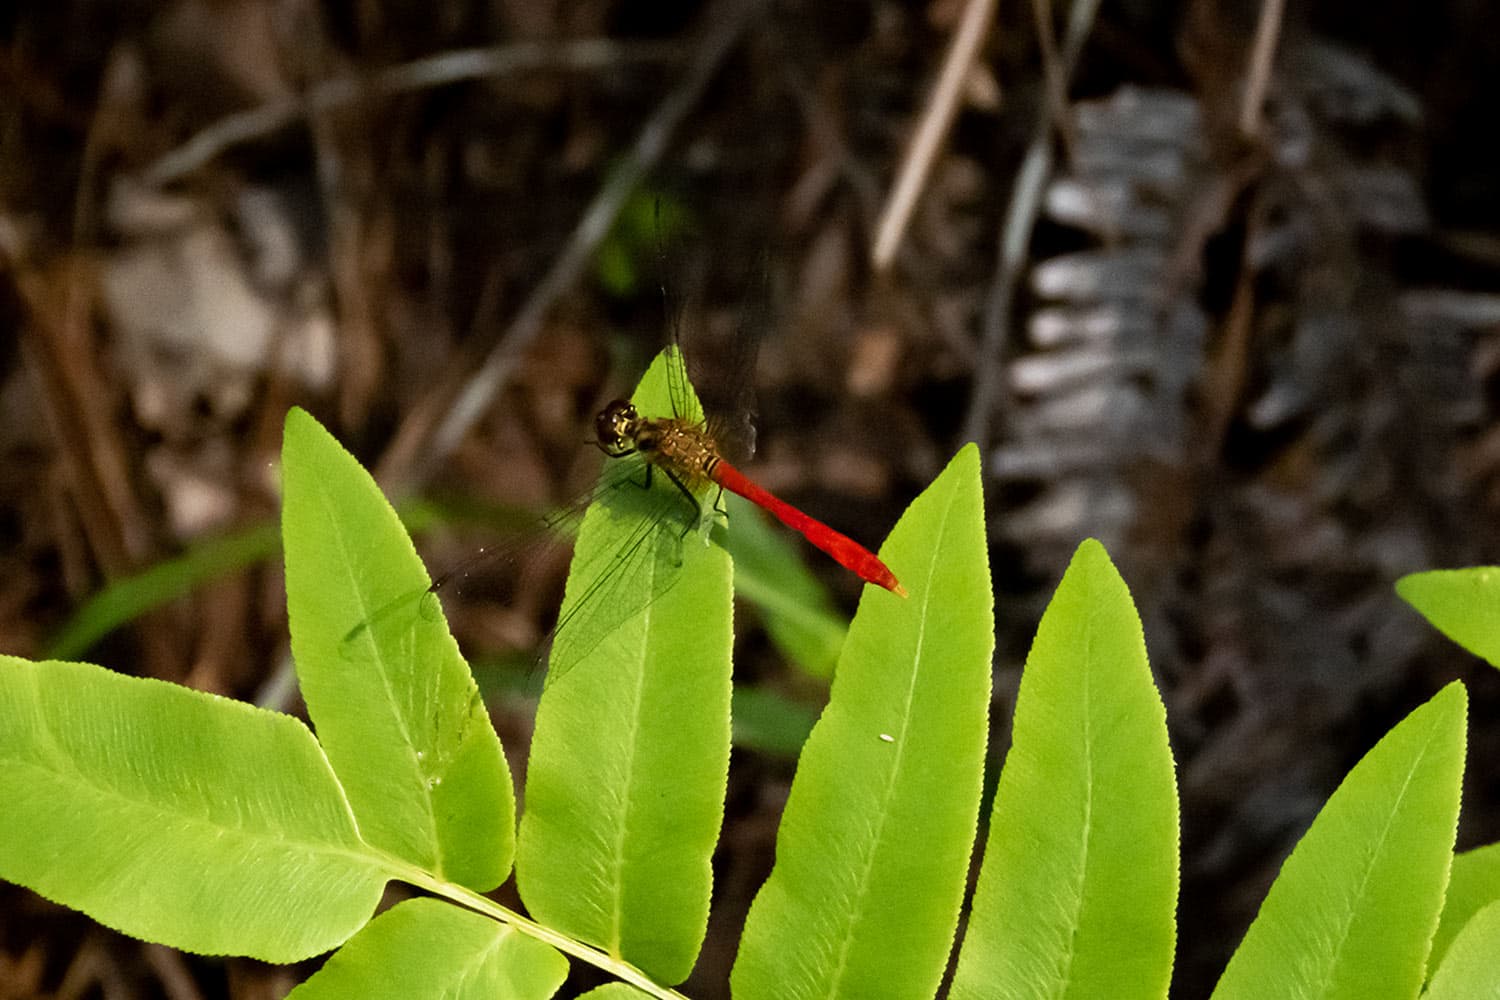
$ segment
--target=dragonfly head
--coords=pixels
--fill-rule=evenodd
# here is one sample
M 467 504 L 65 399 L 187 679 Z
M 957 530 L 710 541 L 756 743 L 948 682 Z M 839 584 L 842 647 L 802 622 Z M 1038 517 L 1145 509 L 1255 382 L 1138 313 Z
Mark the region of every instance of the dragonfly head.
M 639 449 L 635 438 L 641 422 L 636 408 L 628 400 L 618 399 L 609 403 L 596 417 L 595 428 L 597 443 L 601 450 L 612 457 L 622 457 L 633 453 Z

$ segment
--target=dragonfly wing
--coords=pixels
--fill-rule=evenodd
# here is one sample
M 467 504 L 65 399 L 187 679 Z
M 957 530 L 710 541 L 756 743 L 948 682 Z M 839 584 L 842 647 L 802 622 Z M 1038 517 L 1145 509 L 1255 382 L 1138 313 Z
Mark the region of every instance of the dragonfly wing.
M 600 500 L 584 520 L 549 658 L 548 684 L 558 680 L 679 581 L 685 561 L 692 558 L 705 544 L 694 524 L 694 513 L 675 489 L 657 484 L 652 490 L 622 486 Z

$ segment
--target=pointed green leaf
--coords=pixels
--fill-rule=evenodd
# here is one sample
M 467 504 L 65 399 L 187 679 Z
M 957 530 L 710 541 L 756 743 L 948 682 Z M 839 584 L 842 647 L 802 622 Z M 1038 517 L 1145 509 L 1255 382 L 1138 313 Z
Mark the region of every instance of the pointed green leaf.
M 562 610 L 565 622 L 554 647 L 550 677 L 537 712 L 517 855 L 519 893 L 534 917 L 640 967 L 664 983 L 680 982 L 690 972 L 706 931 L 711 882 L 710 860 L 722 820 L 729 750 L 731 570 L 726 553 L 673 522 L 653 528 L 646 519 L 659 502 L 687 506 L 664 476 L 656 476 L 652 490 L 626 490 L 591 507 L 580 533 Z M 664 353 L 649 370 L 633 400 L 644 415 L 670 413 L 668 359 Z M 625 618 L 602 607 L 583 621 L 573 611 L 583 599 L 630 608 Z M 601 590 L 598 579 L 609 568 L 615 571 Z M 611 563 L 622 551 L 629 556 L 623 567 Z M 684 378 L 679 359 L 673 378 Z
M 1494 902 L 1500 901 L 1500 844 L 1492 844 L 1458 854 L 1452 860 L 1450 879 L 1438 928 L 1433 940 L 1429 968 L 1435 968 L 1459 932 L 1477 912 Z
M 471 911 L 427 897 L 404 901 L 376 918 L 335 953 L 318 972 L 290 993 L 288 1000 L 420 1000 L 425 997 L 455 1000 L 545 1000 L 553 995 L 567 976 L 568 960 L 548 945 Z
M 999 780 L 981 872 L 951 994 L 955 998 L 1165 998 L 1172 971 L 1178 877 L 1178 809 L 1164 707 L 1151 677 L 1139 619 L 1126 586 L 1097 540 L 1080 545 L 1041 622 L 1022 677 L 1015 710 L 1012 744 Z
M 498 885 L 509 871 L 514 840 L 514 795 L 500 745 L 474 681 L 449 631 L 436 598 L 427 591 L 430 581 L 400 521 L 367 472 L 307 413 L 294 408 L 287 417 L 283 456 L 284 503 L 283 528 L 291 641 L 301 688 L 319 738 L 348 795 L 365 840 L 438 876 L 483 892 Z
M 1396 582 L 1396 592 L 1453 641 L 1495 666 L 1500 666 L 1500 567 L 1478 567 L 1465 569 L 1423 572 L 1405 576 Z
M 1415 997 L 1420 987 L 1447 880 L 1456 828 L 1465 739 L 1466 693 L 1455 681 L 1391 730 L 1348 774 L 1287 860 L 1213 995 L 1216 1000 L 1296 998 L 1327 1000 L 1367 1000 L 1372 997 Z
M 738 1000 L 930 996 L 937 989 L 950 951 L 973 844 L 982 782 L 993 641 L 993 611 L 976 449 L 969 445 L 912 505 L 891 535 L 881 555 L 912 593 L 908 600 L 867 586 L 840 658 L 828 706 L 806 743 L 779 832 L 775 868 L 751 907 L 730 983 Z
M 130 935 L 200 953 L 247 955 L 276 963 L 300 960 L 339 944 L 368 919 L 378 901 L 388 874 L 363 844 L 329 765 L 305 726 L 288 716 L 155 680 L 124 677 L 91 665 L 0 657 L 0 875 Z
M 1500 962 L 1495 961 L 1500 952 L 1500 903 L 1492 903 L 1481 910 L 1467 922 L 1452 944 L 1447 956 L 1437 968 L 1423 1000 L 1492 1000 L 1500 996 Z

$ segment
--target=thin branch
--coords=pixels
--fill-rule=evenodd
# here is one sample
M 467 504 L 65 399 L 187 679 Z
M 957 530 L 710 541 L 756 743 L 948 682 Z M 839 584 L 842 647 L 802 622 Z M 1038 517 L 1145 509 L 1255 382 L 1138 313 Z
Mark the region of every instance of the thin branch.
M 377 468 L 377 476 L 391 495 L 403 496 L 419 487 L 454 449 L 482 415 L 540 330 L 556 302 L 574 286 L 630 196 L 663 155 L 674 133 L 692 109 L 765 0 L 721 0 L 705 15 L 706 33 L 694 48 L 694 57 L 686 76 L 663 100 L 635 138 L 635 143 L 588 207 L 556 260 L 486 357 L 439 418 L 428 407 L 420 407 L 409 414 Z
M 1071 63 L 1059 52 L 1051 0 L 1033 0 L 1032 5 L 1041 58 L 1047 113 L 1057 131 L 1059 142 L 1063 149 L 1065 163 L 1075 162 L 1077 144 L 1069 108 L 1067 87 L 1071 69 Z
M 930 171 L 955 118 L 965 83 L 994 16 L 998 0 L 968 0 L 936 85 L 920 122 L 913 135 L 888 201 L 878 223 L 872 253 L 872 263 L 877 272 L 888 268 L 895 255 Z
M 270 102 L 226 116 L 199 132 L 181 146 L 163 155 L 143 172 L 142 181 L 149 187 L 165 186 L 185 178 L 235 146 L 267 136 L 306 116 L 332 110 L 367 98 L 435 88 L 453 83 L 543 69 L 585 71 L 631 62 L 662 62 L 681 56 L 680 46 L 642 43 L 623 44 L 609 39 L 583 39 L 552 43 L 528 42 L 488 48 L 456 50 L 389 67 L 366 77 L 342 77 L 317 83 L 304 94 Z
M 1018 174 L 1003 226 L 995 274 L 986 300 L 980 348 L 977 358 L 974 388 L 964 426 L 964 440 L 977 442 L 982 452 L 987 448 L 990 418 L 999 393 L 998 380 L 1003 369 L 1000 360 L 1003 344 L 1010 327 L 1015 292 L 1026 260 L 1026 253 L 1042 202 L 1042 194 L 1053 167 L 1050 119 L 1045 113 L 1039 115 L 1028 151 Z M 1069 12 L 1069 23 L 1062 54 L 1062 80 L 1070 78 L 1095 19 L 1101 0 L 1075 0 Z
M 1262 111 L 1272 69 L 1284 11 L 1284 0 L 1263 0 L 1247 74 L 1239 125 L 1242 136 L 1253 139 L 1259 134 L 1263 121 Z
M 986 448 L 989 419 L 998 394 L 998 379 L 1004 367 L 1000 362 L 1001 348 L 1010 325 L 1015 292 L 1024 268 L 1031 235 L 1040 209 L 1044 187 L 1052 171 L 1053 157 L 1046 115 L 1039 119 L 1037 129 L 1017 176 L 1003 226 L 995 273 L 986 299 L 980 348 L 977 354 L 974 387 L 963 431 L 963 440 L 976 442 L 982 450 Z

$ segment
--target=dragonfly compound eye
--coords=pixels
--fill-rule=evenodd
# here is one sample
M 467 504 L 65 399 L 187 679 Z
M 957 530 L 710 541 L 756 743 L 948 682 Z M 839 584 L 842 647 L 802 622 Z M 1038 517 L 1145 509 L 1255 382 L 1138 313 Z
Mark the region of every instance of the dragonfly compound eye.
M 639 420 L 635 407 L 626 400 L 613 400 L 596 416 L 595 429 L 598 446 L 607 454 L 616 457 L 627 455 L 636 450 L 635 434 Z

